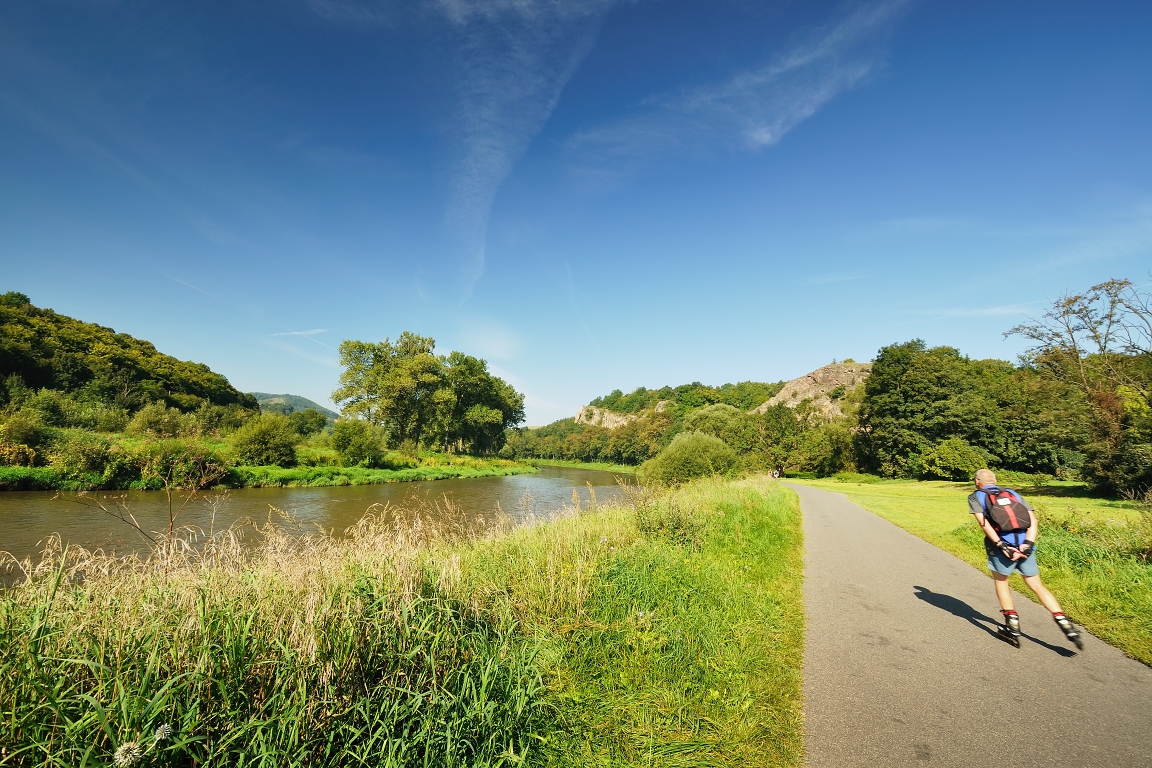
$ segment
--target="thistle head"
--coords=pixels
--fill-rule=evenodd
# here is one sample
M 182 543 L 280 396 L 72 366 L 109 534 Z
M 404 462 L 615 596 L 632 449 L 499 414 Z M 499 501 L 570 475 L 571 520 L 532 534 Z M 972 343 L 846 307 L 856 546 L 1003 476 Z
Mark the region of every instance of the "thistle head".
M 168 724 L 161 724 L 156 730 L 154 738 L 155 742 L 159 743 L 171 738 L 173 731 L 172 727 Z
M 134 741 L 130 741 L 124 743 L 119 746 L 114 754 L 113 760 L 115 765 L 119 768 L 127 768 L 137 762 L 142 756 L 142 750 L 138 743 Z

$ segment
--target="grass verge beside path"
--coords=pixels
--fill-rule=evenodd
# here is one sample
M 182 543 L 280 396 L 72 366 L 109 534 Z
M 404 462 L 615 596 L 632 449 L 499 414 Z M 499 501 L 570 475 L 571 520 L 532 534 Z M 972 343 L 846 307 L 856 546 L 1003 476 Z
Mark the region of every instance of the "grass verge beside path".
M 1037 551 L 1043 581 L 1055 594 L 1064 610 L 1093 634 L 1144 663 L 1152 666 L 1152 564 L 1149 560 L 1152 520 L 1142 519 L 1138 508 L 1130 502 L 1074 496 L 1074 489 L 1057 486 L 1018 489 L 1036 509 L 1040 522 Z M 852 483 L 828 479 L 794 481 L 845 495 L 854 502 L 985 572 L 987 562 L 981 534 L 967 510 L 966 497 L 973 489 L 968 483 L 891 481 L 876 483 Z M 1010 579 L 1017 592 L 1034 599 L 1018 575 Z M 989 586 L 989 600 L 995 601 Z
M 244 552 L 227 533 L 210 540 L 203 551 L 176 546 L 142 563 L 77 552 L 45 562 L 29 581 L 0 593 L 0 765 L 109 765 L 119 753 L 119 764 L 475 766 L 800 766 L 802 755 L 800 682 L 803 636 L 801 525 L 796 496 L 765 478 L 737 482 L 707 481 L 661 495 L 631 496 L 632 507 L 566 513 L 554 522 L 462 540 L 439 538 L 426 524 L 392 527 L 367 517 L 347 539 L 296 537 L 267 529 L 258 548 Z
M 528 458 L 521 461 L 534 466 L 551 466 L 604 471 L 622 474 L 635 474 L 637 466 L 598 462 L 586 462 L 570 460 Z

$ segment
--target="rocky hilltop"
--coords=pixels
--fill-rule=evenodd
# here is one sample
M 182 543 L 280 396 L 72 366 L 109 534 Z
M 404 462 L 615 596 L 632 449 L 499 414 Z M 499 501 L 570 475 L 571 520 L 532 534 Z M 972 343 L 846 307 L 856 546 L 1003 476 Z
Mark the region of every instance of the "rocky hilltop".
M 640 415 L 620 413 L 590 405 L 580 407 L 574 419 L 575 423 L 602 427 L 611 430 L 624 426 L 640 417 Z M 663 412 L 668 405 L 668 400 L 660 400 L 652 410 L 658 413 Z
M 872 363 L 851 363 L 834 363 L 820 368 L 786 383 L 780 392 L 750 413 L 765 413 L 768 408 L 781 404 L 793 409 L 806 399 L 810 399 L 813 405 L 829 419 L 842 415 L 839 399 L 860 384 L 870 375 Z

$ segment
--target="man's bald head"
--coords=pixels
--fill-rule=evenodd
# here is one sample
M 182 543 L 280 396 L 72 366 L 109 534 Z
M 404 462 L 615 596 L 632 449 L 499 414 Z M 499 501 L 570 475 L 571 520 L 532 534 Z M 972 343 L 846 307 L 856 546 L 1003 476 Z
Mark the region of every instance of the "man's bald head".
M 996 484 L 996 475 L 992 470 L 985 468 L 976 471 L 974 478 L 977 485 L 992 485 Z

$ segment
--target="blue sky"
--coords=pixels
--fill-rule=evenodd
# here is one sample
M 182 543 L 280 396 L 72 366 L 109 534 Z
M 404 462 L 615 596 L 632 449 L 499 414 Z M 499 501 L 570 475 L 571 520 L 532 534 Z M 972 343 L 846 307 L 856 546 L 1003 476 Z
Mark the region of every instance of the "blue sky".
M 49 1 L 0 5 L 0 290 L 23 290 L 39 305 L 149 339 L 169 354 L 206 363 L 244 390 L 298 393 L 324 402 L 340 374 L 335 349 L 343 338 L 375 340 L 409 330 L 436 337 L 439 349 L 476 353 L 527 395 L 529 424 L 544 424 L 617 387 L 791 378 L 835 359 L 870 359 L 880 346 L 917 337 L 980 357 L 1014 358 L 1023 343 L 1001 333 L 1060 294 L 1117 276 L 1148 282 L 1152 251 L 1152 4 L 1124 3 L 932 1 L 851 3 L 654 0 L 303 0 L 193 3 Z

